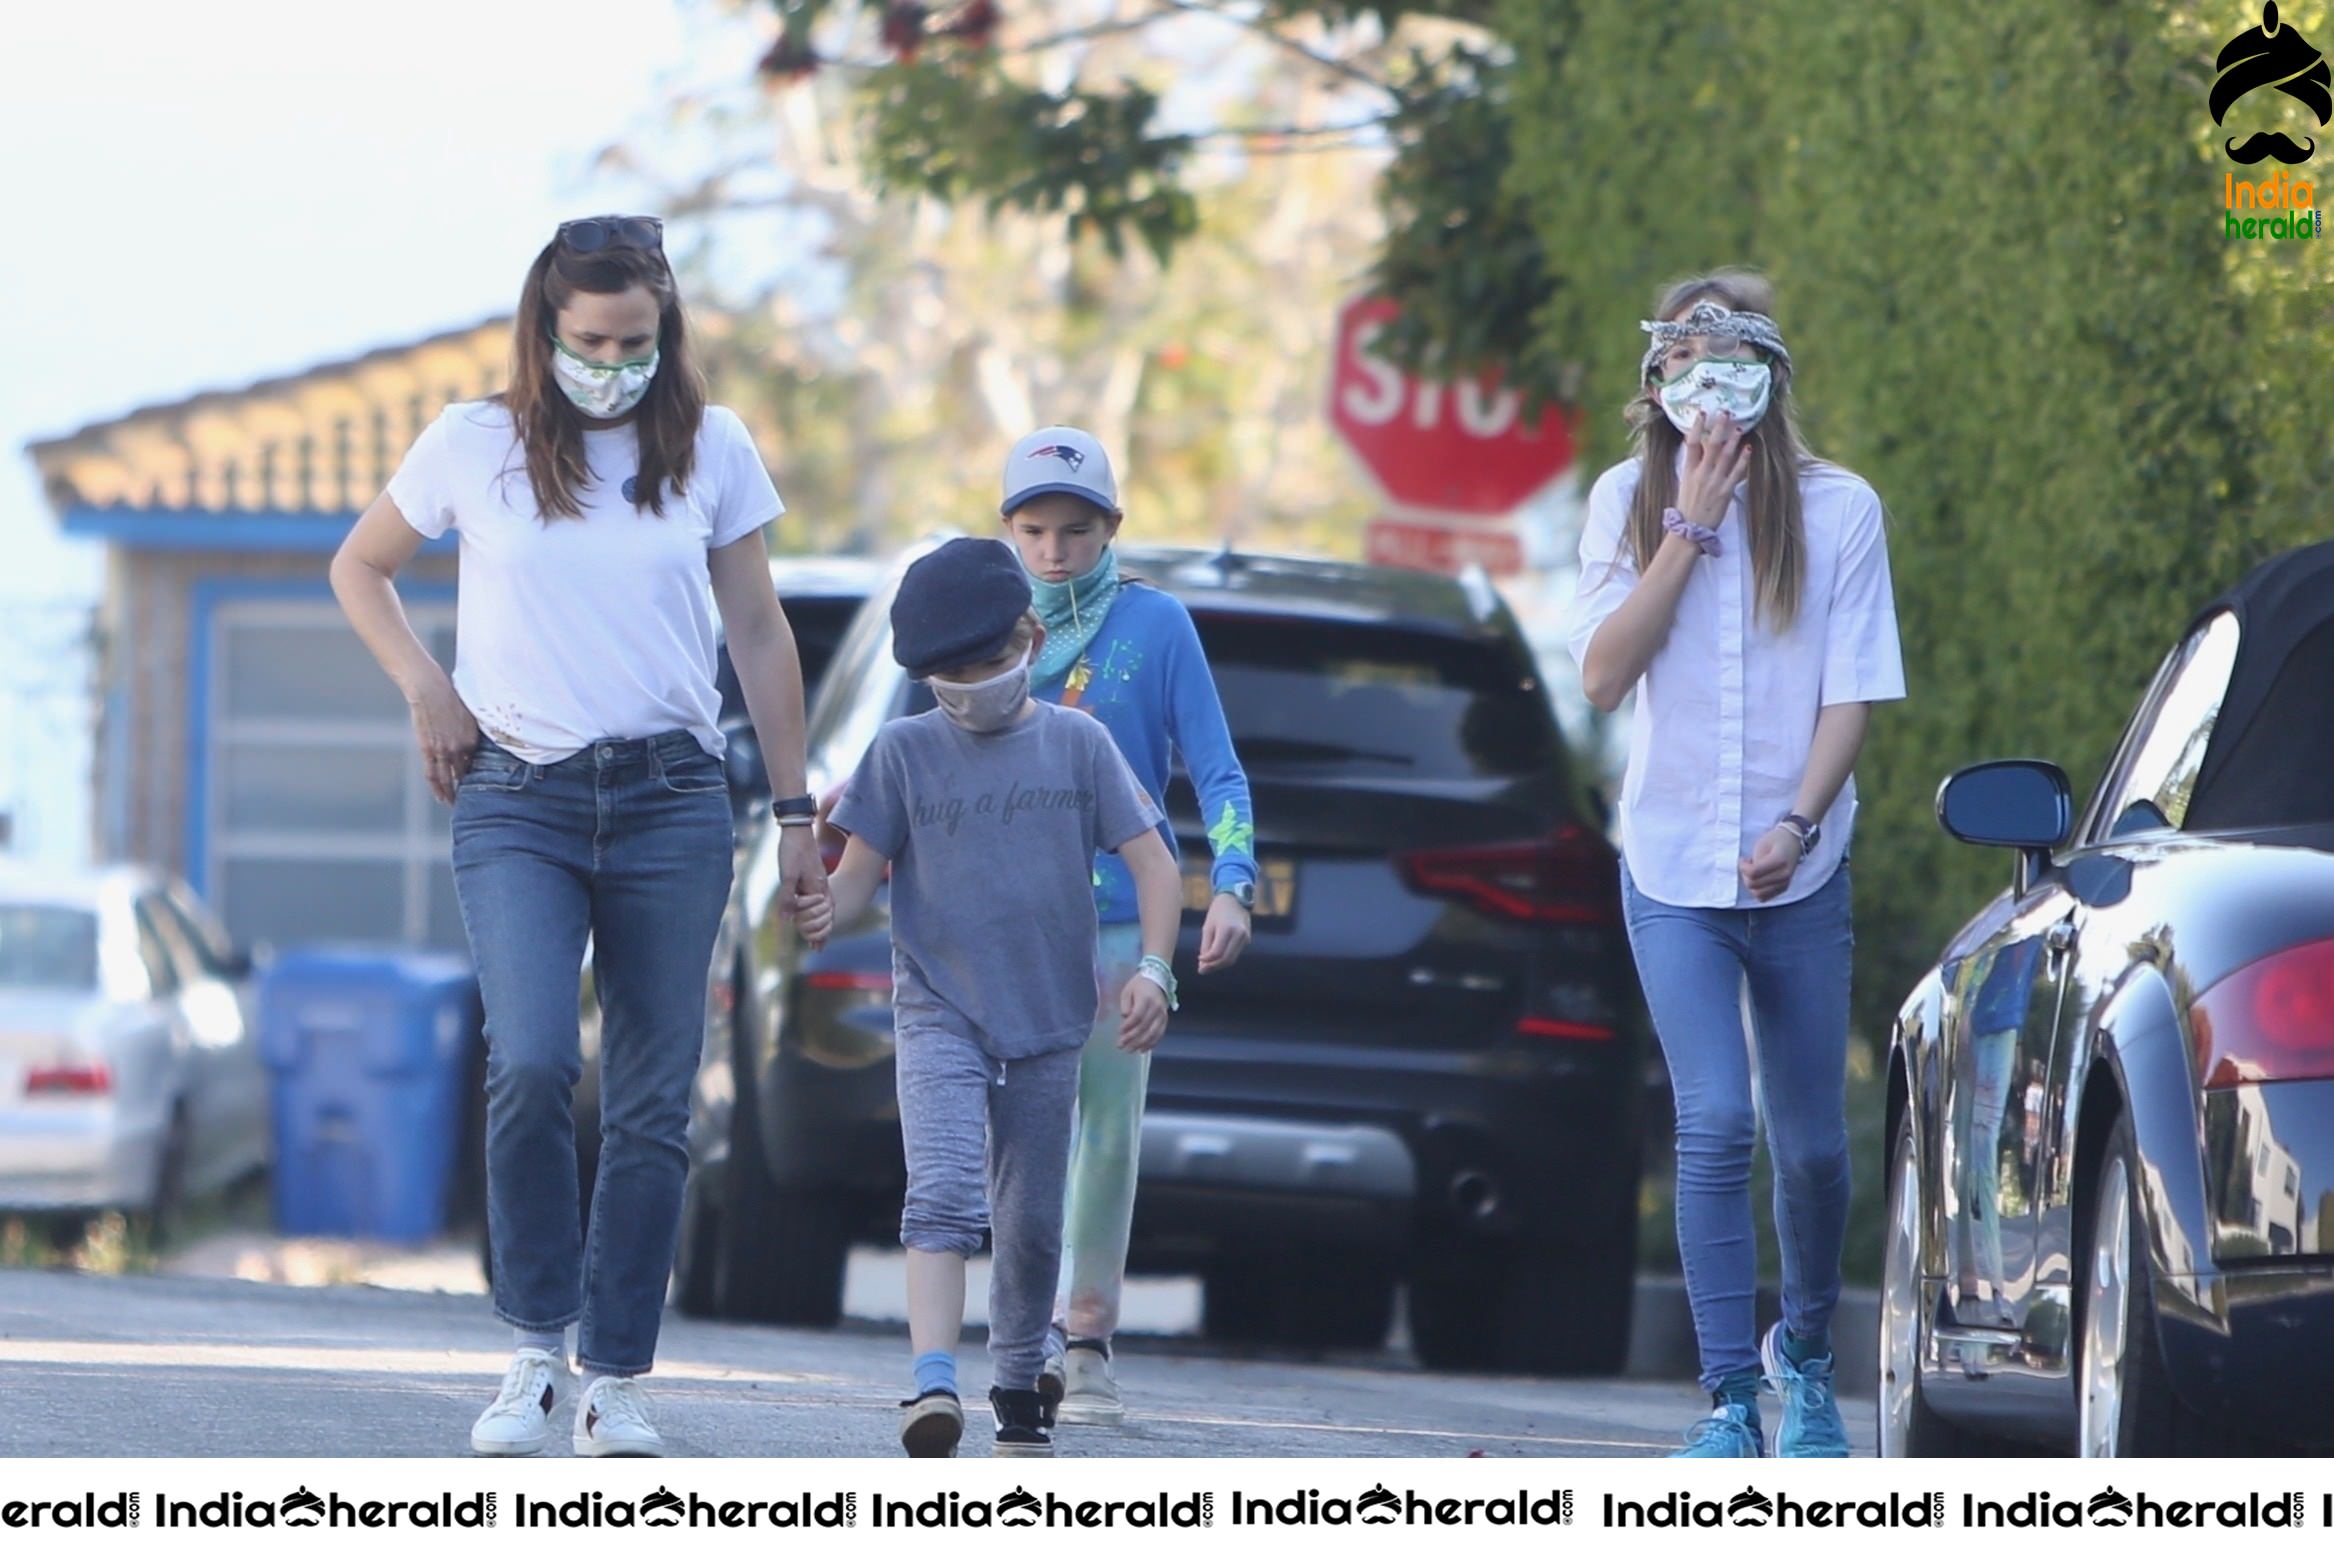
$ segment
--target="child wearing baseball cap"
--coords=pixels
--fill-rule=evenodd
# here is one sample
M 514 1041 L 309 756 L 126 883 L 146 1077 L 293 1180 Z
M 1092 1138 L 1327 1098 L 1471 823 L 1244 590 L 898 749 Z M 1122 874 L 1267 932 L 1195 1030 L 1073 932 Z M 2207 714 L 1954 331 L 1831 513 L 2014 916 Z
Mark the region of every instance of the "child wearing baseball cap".
M 1033 696 L 1093 715 L 1151 793 L 1163 793 L 1178 760 L 1194 786 L 1210 849 L 1209 896 L 1195 968 L 1205 976 L 1234 966 L 1249 943 L 1258 874 L 1251 795 L 1195 624 L 1181 600 L 1120 569 L 1115 546 L 1124 518 L 1111 462 L 1099 439 L 1074 426 L 1035 429 L 1016 443 L 1005 462 L 1000 507 L 1002 530 L 1029 576 L 1034 610 L 1046 631 L 1032 669 Z M 1106 997 L 1082 1054 L 1065 1222 L 1065 1250 L 1046 1367 L 1038 1385 L 1063 1425 L 1119 1426 L 1128 1418 L 1110 1354 L 1119 1319 L 1136 1192 L 1150 1053 L 1123 1044 L 1114 1000 Z M 1118 857 L 1096 859 L 1093 884 L 1106 996 L 1133 976 L 1143 949 L 1132 883 Z M 1173 851 L 1173 832 L 1162 826 L 1159 837 Z
M 1045 1457 L 1053 1452 L 1038 1384 L 1059 1267 L 1065 1185 L 1081 1049 L 1095 1020 L 1100 982 L 1091 881 L 1096 852 L 1118 852 L 1139 898 L 1145 960 L 1118 1000 L 1124 1043 L 1145 1052 L 1163 1037 L 1175 994 L 1170 962 L 1180 917 L 1180 878 L 1156 829 L 1162 815 L 1097 721 L 1030 697 L 1029 666 L 1045 637 L 1014 551 L 997 540 L 958 538 L 920 559 L 906 571 L 891 611 L 895 659 L 933 689 L 937 708 L 883 726 L 831 817 L 850 840 L 827 895 L 794 899 L 798 929 L 813 944 L 867 909 L 888 864 L 893 938 L 896 1076 L 908 1180 L 902 1219 L 916 1388 L 900 1435 L 911 1457 L 952 1457 L 964 1427 L 954 1359 L 965 1306 L 965 1261 L 993 1231 L 989 1345 L 997 1454 Z

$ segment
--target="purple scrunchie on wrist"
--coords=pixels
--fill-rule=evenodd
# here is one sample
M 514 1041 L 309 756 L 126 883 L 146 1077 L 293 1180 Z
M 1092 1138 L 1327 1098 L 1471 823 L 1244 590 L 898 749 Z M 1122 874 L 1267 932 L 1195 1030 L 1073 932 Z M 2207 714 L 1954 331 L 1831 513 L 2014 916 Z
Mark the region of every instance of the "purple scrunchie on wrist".
M 1678 508 L 1672 507 L 1664 510 L 1662 525 L 1666 532 L 1683 536 L 1696 545 L 1705 556 L 1715 557 L 1721 554 L 1722 546 L 1718 531 L 1689 521 Z

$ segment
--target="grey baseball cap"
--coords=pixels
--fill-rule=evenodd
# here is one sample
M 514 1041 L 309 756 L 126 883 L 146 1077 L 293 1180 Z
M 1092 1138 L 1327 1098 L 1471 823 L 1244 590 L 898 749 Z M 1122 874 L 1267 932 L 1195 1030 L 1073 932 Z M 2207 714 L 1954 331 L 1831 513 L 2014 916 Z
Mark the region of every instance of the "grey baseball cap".
M 1056 493 L 1077 495 L 1113 513 L 1119 508 L 1116 483 L 1107 454 L 1090 434 L 1065 426 L 1051 426 L 1029 433 L 1014 446 L 1005 464 L 1000 512 L 1008 516 L 1035 497 Z

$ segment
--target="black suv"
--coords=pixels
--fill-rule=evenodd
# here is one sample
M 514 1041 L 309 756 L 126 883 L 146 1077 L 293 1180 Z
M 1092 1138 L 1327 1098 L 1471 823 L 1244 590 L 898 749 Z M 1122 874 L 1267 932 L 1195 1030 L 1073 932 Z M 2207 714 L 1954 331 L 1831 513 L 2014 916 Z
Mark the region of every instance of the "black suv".
M 1321 561 L 1185 551 L 1126 550 L 1123 565 L 1184 601 L 1196 620 L 1254 796 L 1260 881 L 1252 947 L 1232 970 L 1192 976 L 1211 859 L 1189 785 L 1179 772 L 1166 801 L 1184 860 L 1183 1003 L 1151 1070 L 1130 1270 L 1201 1275 L 1209 1335 L 1325 1347 L 1382 1345 L 1404 1282 L 1415 1349 L 1428 1365 L 1581 1372 L 1617 1369 L 1625 1358 L 1635 1261 L 1645 1034 L 1619 911 L 1616 858 L 1571 771 L 1548 699 L 1514 619 L 1486 582 Z M 812 953 L 776 911 L 775 829 L 741 843 L 740 912 L 726 941 L 737 1021 L 730 1054 L 708 1055 L 680 1291 L 695 1310 L 805 1325 L 836 1322 L 850 1244 L 894 1241 L 904 1177 L 893 1079 L 888 922 L 883 901 Z M 887 614 L 897 569 L 856 617 L 810 718 L 812 786 L 831 803 L 883 722 L 932 705 L 891 659 Z

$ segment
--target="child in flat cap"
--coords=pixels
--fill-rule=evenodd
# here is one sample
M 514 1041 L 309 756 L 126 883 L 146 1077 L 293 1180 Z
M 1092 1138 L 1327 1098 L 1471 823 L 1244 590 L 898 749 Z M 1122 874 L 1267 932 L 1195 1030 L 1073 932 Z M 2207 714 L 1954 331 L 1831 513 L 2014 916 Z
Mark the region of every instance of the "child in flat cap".
M 827 897 L 796 898 L 797 927 L 814 944 L 865 910 L 890 866 L 897 1084 L 908 1179 L 902 1219 L 916 1383 L 901 1438 L 910 1456 L 952 1456 L 964 1428 L 954 1360 L 964 1307 L 965 1261 L 993 1228 L 989 1345 L 998 1454 L 1041 1457 L 1053 1451 L 1037 1386 L 1059 1271 L 1064 1195 L 1081 1050 L 1094 1023 L 1101 981 L 1091 869 L 1097 851 L 1118 852 L 1135 880 L 1146 960 L 1120 1000 L 1124 1046 L 1144 1053 L 1163 1038 L 1174 995 L 1169 963 L 1182 914 L 1179 871 L 1156 830 L 1162 816 L 1098 721 L 1030 697 L 1030 664 L 1044 637 L 1020 560 L 999 540 L 953 539 L 907 569 L 892 609 L 895 659 L 931 687 L 939 707 L 883 726 L 831 817 L 850 840 Z

